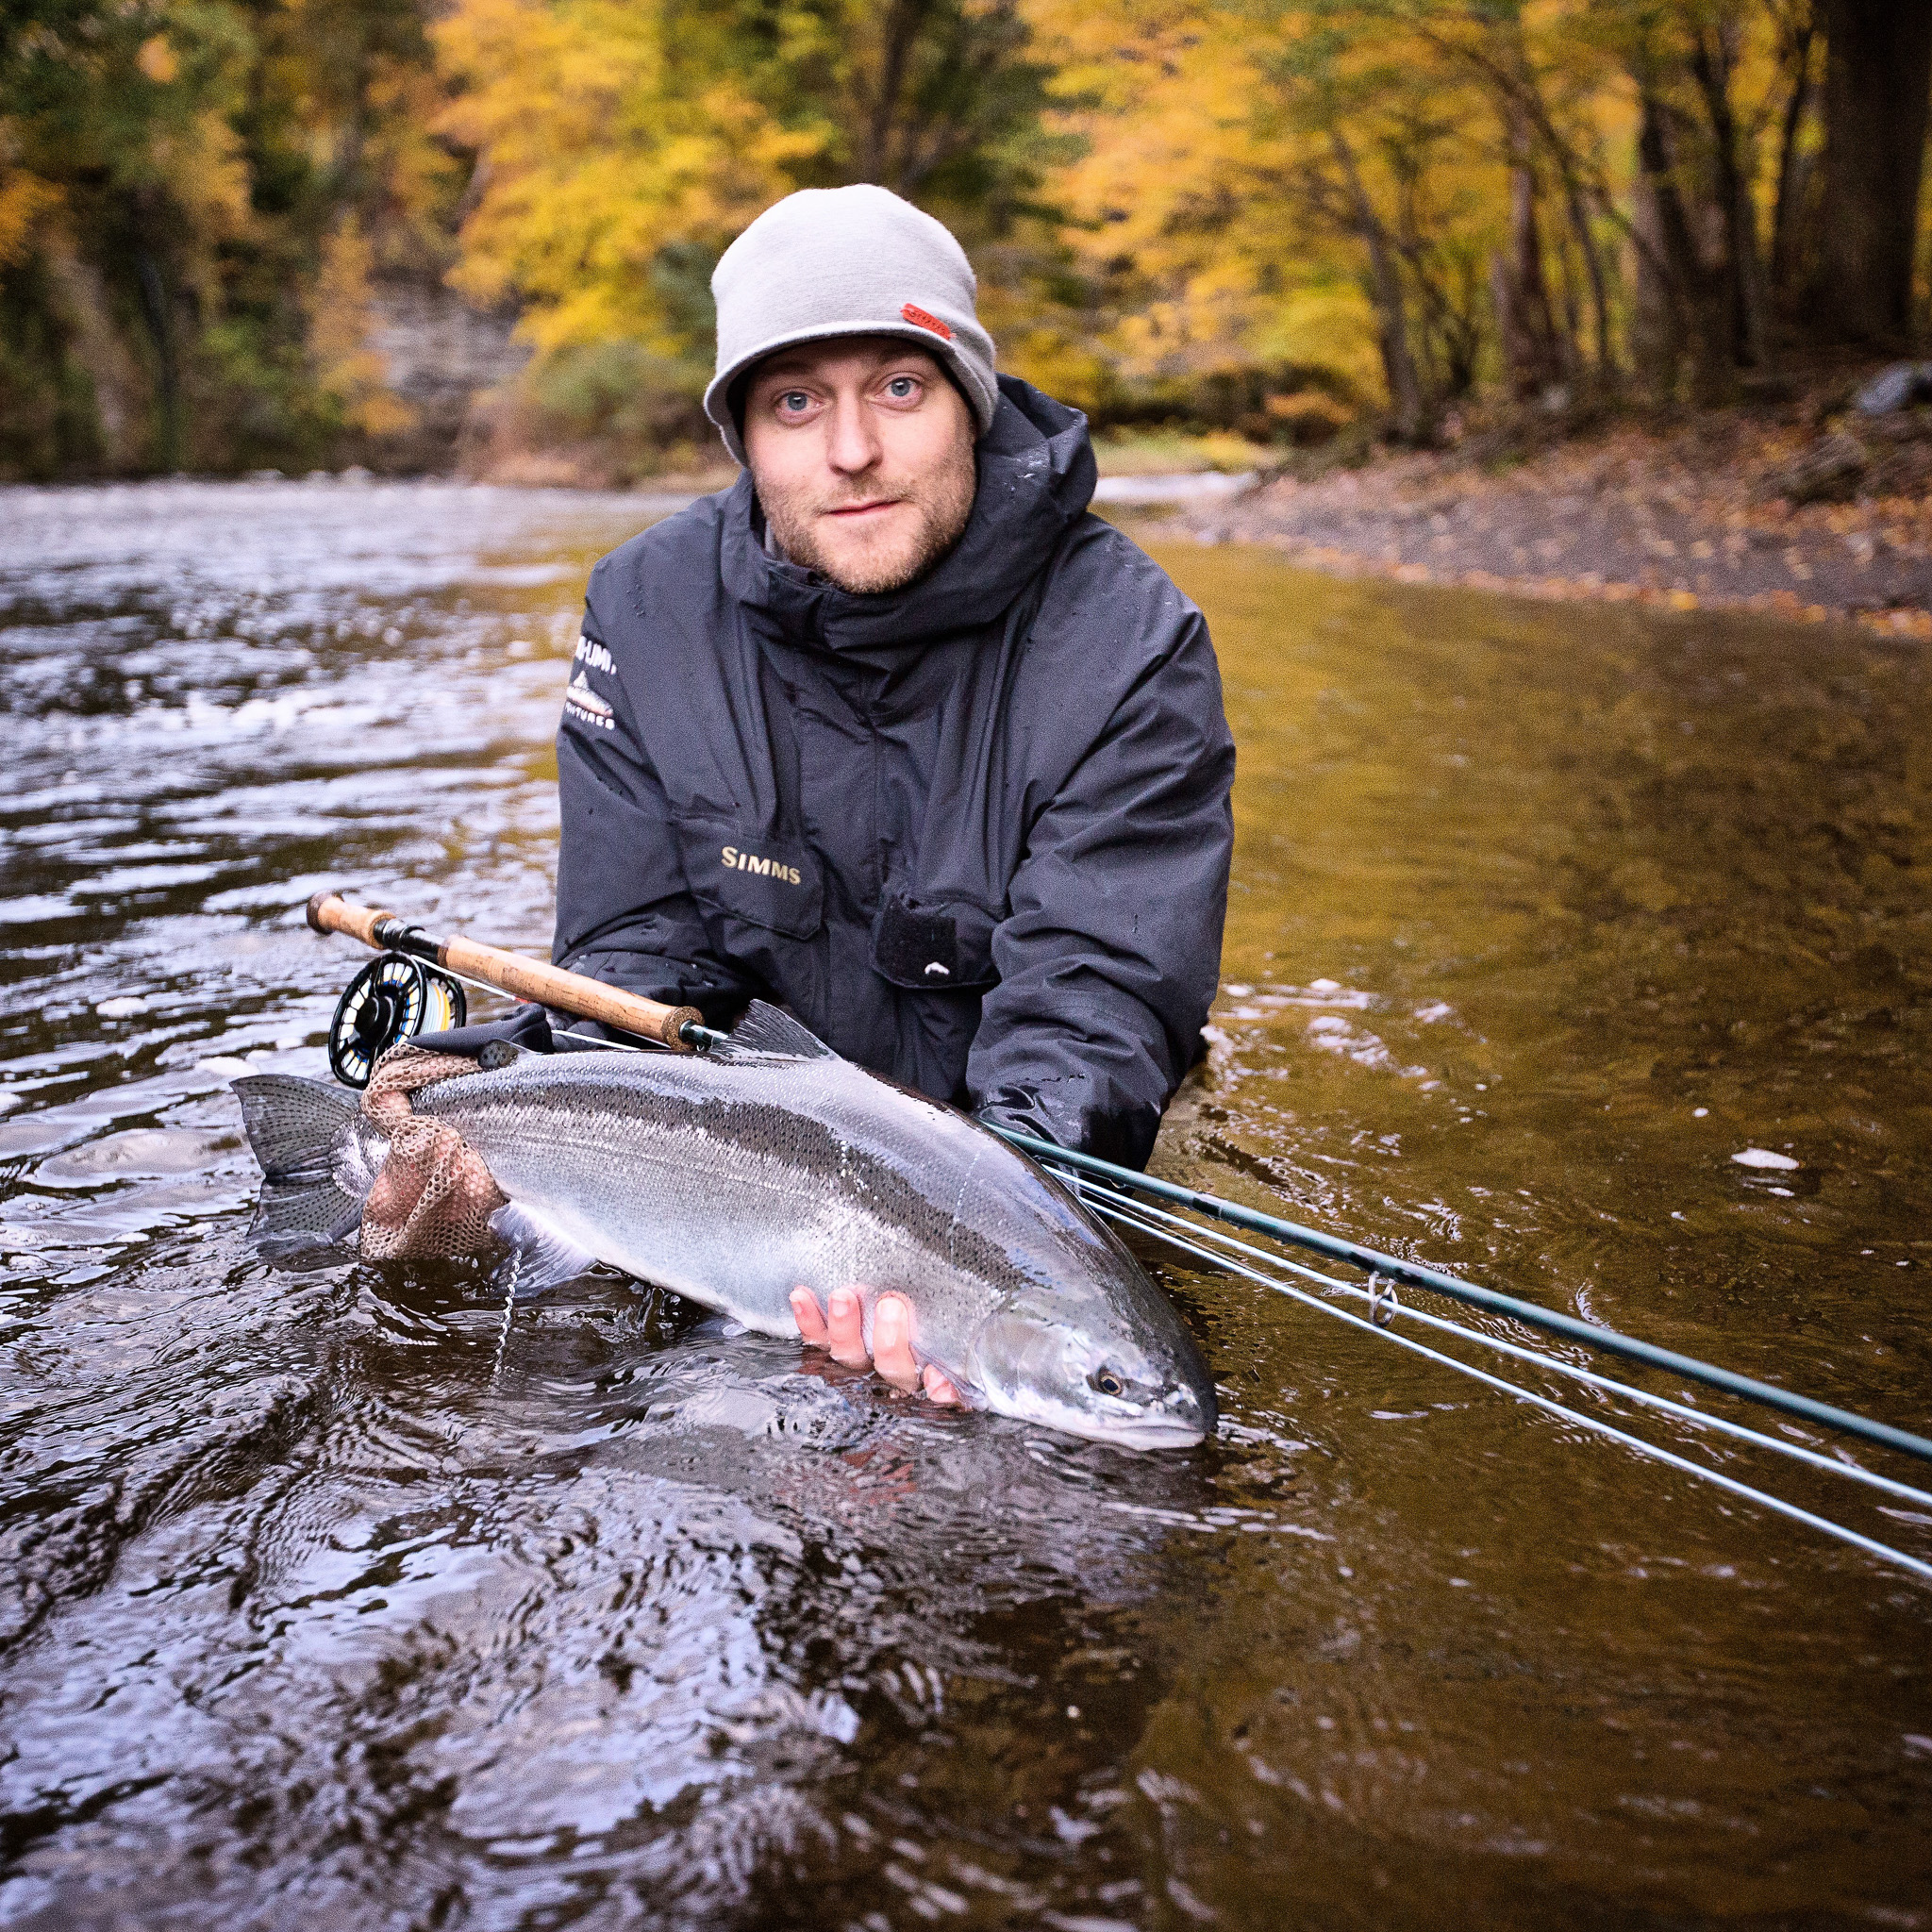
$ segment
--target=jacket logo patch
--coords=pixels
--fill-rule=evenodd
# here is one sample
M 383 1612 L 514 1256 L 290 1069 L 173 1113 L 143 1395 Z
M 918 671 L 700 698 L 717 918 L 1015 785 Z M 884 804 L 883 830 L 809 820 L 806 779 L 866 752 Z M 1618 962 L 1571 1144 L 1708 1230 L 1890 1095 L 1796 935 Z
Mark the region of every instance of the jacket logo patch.
M 725 867 L 774 878 L 791 885 L 803 883 L 800 870 L 778 861 L 759 857 L 727 844 L 722 848 L 722 858 Z
M 586 675 L 580 671 L 566 690 L 564 709 L 566 714 L 591 725 L 607 730 L 614 730 L 614 710 L 611 704 L 589 686 Z
M 616 667 L 610 654 L 603 644 L 585 635 L 579 635 L 574 653 L 575 660 L 601 673 L 614 674 Z
M 927 330 L 949 341 L 953 339 L 953 331 L 943 321 L 917 305 L 908 302 L 902 306 L 901 313 L 903 318 L 915 325 Z

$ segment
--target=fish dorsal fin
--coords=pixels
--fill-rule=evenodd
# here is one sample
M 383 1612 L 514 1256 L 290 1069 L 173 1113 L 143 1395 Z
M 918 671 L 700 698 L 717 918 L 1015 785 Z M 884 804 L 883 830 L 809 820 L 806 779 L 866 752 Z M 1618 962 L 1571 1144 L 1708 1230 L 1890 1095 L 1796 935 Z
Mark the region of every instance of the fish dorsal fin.
M 724 1042 L 708 1049 L 708 1058 L 726 1063 L 764 1058 L 824 1059 L 839 1058 L 836 1051 L 792 1017 L 764 1001 L 754 1000 Z

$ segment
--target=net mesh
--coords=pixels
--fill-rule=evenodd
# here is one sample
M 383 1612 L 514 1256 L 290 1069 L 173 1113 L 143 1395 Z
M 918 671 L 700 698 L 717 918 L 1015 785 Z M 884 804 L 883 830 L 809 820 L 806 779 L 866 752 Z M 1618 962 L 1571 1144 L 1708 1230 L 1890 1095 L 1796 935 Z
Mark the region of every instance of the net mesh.
M 363 1208 L 361 1251 L 376 1260 L 475 1254 L 491 1245 L 491 1216 L 508 1202 L 481 1158 L 450 1124 L 414 1114 L 409 1096 L 427 1085 L 476 1072 L 475 1062 L 459 1057 L 431 1053 L 405 1042 L 391 1049 L 378 1062 L 361 1102 L 364 1114 L 389 1137 L 389 1154 Z

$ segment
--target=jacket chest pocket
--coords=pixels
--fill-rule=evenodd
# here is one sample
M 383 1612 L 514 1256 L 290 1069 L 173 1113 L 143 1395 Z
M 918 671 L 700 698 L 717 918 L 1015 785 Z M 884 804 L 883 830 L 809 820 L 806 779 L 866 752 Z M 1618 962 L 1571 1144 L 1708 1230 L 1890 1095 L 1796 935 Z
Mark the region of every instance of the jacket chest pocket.
M 679 820 L 679 840 L 688 886 L 704 908 L 803 941 L 818 932 L 823 922 L 824 890 L 820 865 L 805 847 L 788 840 L 749 831 L 724 819 L 687 816 Z
M 872 954 L 874 971 L 892 985 L 927 991 L 982 990 L 996 983 L 991 942 L 995 922 L 990 913 L 967 901 L 917 906 L 893 893 L 888 895 L 874 922 Z

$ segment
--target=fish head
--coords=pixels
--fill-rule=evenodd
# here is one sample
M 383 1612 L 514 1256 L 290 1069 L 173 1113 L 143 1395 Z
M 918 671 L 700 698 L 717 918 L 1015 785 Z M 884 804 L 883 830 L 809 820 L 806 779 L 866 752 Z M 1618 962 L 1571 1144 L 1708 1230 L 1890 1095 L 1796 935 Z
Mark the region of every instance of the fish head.
M 1005 1298 L 983 1322 L 973 1343 L 968 1377 L 991 1408 L 1077 1436 L 1135 1449 L 1185 1447 L 1212 1436 L 1219 1414 L 1211 1376 L 1170 1304 L 1148 1283 L 1145 1304 L 1126 1307 L 1100 1288 L 1055 1286 L 1024 1289 Z

